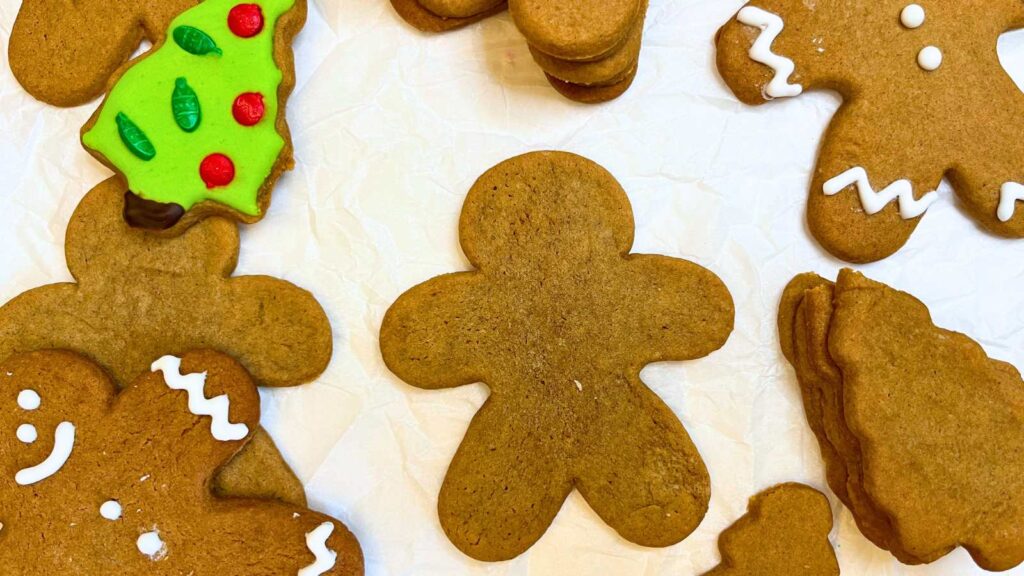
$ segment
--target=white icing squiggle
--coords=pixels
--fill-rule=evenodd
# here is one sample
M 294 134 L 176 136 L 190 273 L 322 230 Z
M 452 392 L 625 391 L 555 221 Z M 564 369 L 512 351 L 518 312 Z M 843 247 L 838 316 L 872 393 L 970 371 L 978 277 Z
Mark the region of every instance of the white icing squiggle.
M 755 61 L 770 67 L 774 72 L 774 77 L 764 89 L 764 95 L 768 98 L 792 97 L 801 94 L 803 90 L 802 85 L 789 83 L 789 78 L 795 70 L 795 64 L 791 59 L 778 55 L 772 51 L 772 45 L 784 28 L 784 21 L 777 15 L 753 6 L 747 6 L 738 12 L 737 19 L 745 25 L 761 28 L 762 32 L 755 41 L 749 52 L 749 56 Z
M 1016 203 L 1019 201 L 1024 201 L 1024 185 L 1012 182 L 1009 182 L 1002 185 L 1001 190 L 1000 201 L 997 212 L 998 219 L 1002 222 L 1008 222 L 1014 217 L 1016 209 Z
M 296 576 L 320 576 L 334 567 L 337 559 L 337 553 L 327 548 L 326 543 L 335 529 L 332 522 L 325 522 L 306 535 L 306 544 L 308 549 L 315 556 L 315 561 L 311 564 L 299 570 Z
M 938 197 L 935 192 L 930 192 L 919 199 L 914 199 L 913 186 L 909 180 L 898 180 L 882 190 L 877 192 L 872 188 L 866 171 L 861 167 L 855 167 L 826 182 L 823 187 L 824 194 L 831 196 L 835 195 L 852 185 L 856 185 L 864 211 L 870 215 L 876 214 L 881 211 L 894 200 L 898 200 L 901 217 L 905 219 L 913 219 L 922 215 Z
M 146 556 L 153 561 L 159 561 L 167 555 L 167 547 L 160 537 L 158 530 L 144 533 L 139 536 L 136 543 L 140 553 Z
M 23 486 L 37 483 L 57 473 L 68 460 L 73 450 L 75 439 L 75 427 L 71 422 L 63 421 L 56 427 L 54 435 L 54 446 L 50 455 L 41 463 L 32 467 L 23 469 L 16 473 L 15 480 L 17 484 Z
M 204 393 L 206 373 L 195 373 L 184 375 L 180 374 L 181 359 L 174 356 L 167 355 L 152 363 L 151 370 L 155 372 L 159 371 L 163 373 L 165 382 L 171 389 L 187 391 L 189 410 L 195 415 L 212 417 L 211 432 L 214 438 L 220 441 L 232 441 L 244 439 L 248 433 L 248 427 L 241 423 L 229 423 L 229 412 L 230 400 L 226 394 L 207 399 Z

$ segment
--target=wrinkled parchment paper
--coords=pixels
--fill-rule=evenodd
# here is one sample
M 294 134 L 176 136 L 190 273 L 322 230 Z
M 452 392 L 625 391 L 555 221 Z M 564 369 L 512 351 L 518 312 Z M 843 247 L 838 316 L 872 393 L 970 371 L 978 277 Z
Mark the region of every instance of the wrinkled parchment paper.
M 298 82 L 289 110 L 298 167 L 280 181 L 268 218 L 244 231 L 239 274 L 270 273 L 312 290 L 327 309 L 335 330 L 335 358 L 316 383 L 296 389 L 263 392 L 265 423 L 306 485 L 313 505 L 344 520 L 363 542 L 369 575 L 608 576 L 689 576 L 718 564 L 717 535 L 743 513 L 749 496 L 778 482 L 797 480 L 824 489 L 821 458 L 803 415 L 794 376 L 778 349 L 775 326 L 776 300 L 792 275 L 811 270 L 832 278 L 841 264 L 824 253 L 807 234 L 803 218 L 806 192 L 820 136 L 839 102 L 834 94 L 818 93 L 753 109 L 731 97 L 714 70 L 713 34 L 743 0 L 651 0 L 639 77 L 625 97 L 605 106 L 583 106 L 567 102 L 548 86 L 507 14 L 445 36 L 423 36 L 400 21 L 386 0 L 311 0 L 308 24 L 295 45 Z M 637 223 L 635 250 L 691 259 L 717 272 L 729 286 L 737 306 L 736 328 L 725 348 L 702 360 L 648 366 L 642 378 L 682 419 L 708 465 L 714 485 L 710 511 L 699 530 L 681 544 L 662 550 L 641 549 L 619 538 L 574 494 L 544 538 L 521 558 L 491 566 L 465 558 L 445 539 L 434 511 L 440 483 L 469 421 L 487 395 L 482 385 L 436 393 L 407 387 L 384 368 L 376 343 L 384 310 L 407 288 L 438 274 L 467 268 L 457 242 L 456 223 L 465 194 L 476 177 L 500 160 L 534 149 L 564 149 L 585 155 L 609 169 L 629 192 Z M 97 103 L 65 111 L 37 103 L 19 88 L 6 64 L 6 45 L 20 1 L 0 0 L 0 32 L 4 64 L 0 70 L 0 231 L 0 300 L 6 301 L 31 286 L 70 279 L 62 254 L 65 225 L 81 196 L 109 173 L 80 147 L 77 132 Z M 885 262 L 862 268 L 869 276 L 915 294 L 929 305 L 938 325 L 972 334 L 993 356 L 1024 366 L 1024 244 L 985 235 L 959 211 L 947 186 L 906 248 Z M 906 568 L 862 538 L 847 512 L 838 506 L 835 540 L 844 575 L 958 576 L 982 573 L 961 550 L 928 567 Z M 1024 79 L 1024 35 L 1010 34 L 999 43 L 1004 66 Z

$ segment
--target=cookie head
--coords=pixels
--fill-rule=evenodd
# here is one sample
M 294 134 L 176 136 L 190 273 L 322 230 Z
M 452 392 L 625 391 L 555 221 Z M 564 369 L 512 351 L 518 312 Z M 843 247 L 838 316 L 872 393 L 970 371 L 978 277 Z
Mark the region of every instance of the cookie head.
M 83 129 L 82 142 L 96 157 L 123 175 L 131 192 L 126 198 L 125 216 L 132 226 L 179 231 L 205 214 L 217 214 L 252 223 L 262 218 L 268 205 L 270 191 L 279 175 L 291 165 L 291 149 L 283 112 L 284 100 L 292 85 L 290 41 L 304 20 L 305 0 L 262 0 L 257 3 L 241 3 L 235 0 L 209 0 L 180 14 L 168 25 L 166 41 L 122 71 L 103 104 Z

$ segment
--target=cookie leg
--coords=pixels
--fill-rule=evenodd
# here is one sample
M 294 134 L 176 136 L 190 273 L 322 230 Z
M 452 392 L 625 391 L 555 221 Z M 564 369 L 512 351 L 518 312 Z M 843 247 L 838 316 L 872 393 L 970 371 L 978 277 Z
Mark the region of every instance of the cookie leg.
M 865 263 L 884 259 L 899 250 L 907 241 L 936 195 L 932 192 L 939 184 L 942 174 L 941 166 L 929 166 L 926 159 L 915 157 L 918 148 L 907 146 L 888 132 L 897 129 L 875 120 L 877 114 L 861 105 L 848 104 L 840 108 L 826 133 L 809 193 L 808 222 L 811 232 L 827 251 L 844 260 L 855 263 Z
M 603 520 L 628 540 L 644 546 L 663 547 L 679 542 L 695 530 L 706 513 L 710 496 L 709 477 L 702 459 L 682 425 L 671 410 L 654 394 L 641 384 L 622 382 L 622 389 L 629 390 L 629 397 L 615 400 L 614 409 L 602 410 L 587 441 L 596 445 L 587 455 L 577 485 L 581 493 Z M 629 430 L 627 434 L 615 432 Z
M 453 544 L 470 557 L 484 561 L 502 561 L 518 556 L 539 540 L 554 519 L 572 488 L 565 450 L 561 449 L 563 436 L 559 431 L 545 429 L 540 423 L 557 424 L 557 420 L 543 417 L 542 410 L 528 415 L 507 408 L 500 400 L 491 398 L 474 419 L 450 467 L 439 497 L 440 523 Z

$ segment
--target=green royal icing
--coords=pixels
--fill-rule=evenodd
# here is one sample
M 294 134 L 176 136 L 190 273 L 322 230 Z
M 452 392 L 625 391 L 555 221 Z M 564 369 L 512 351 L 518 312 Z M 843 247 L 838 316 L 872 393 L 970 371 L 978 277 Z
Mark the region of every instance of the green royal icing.
M 284 146 L 284 139 L 277 133 L 278 89 L 283 76 L 273 59 L 273 40 L 277 19 L 291 8 L 295 0 L 260 0 L 265 22 L 263 32 L 252 38 L 238 38 L 228 28 L 228 13 L 235 5 L 253 0 L 208 0 L 179 15 L 170 25 L 169 32 L 186 25 L 209 35 L 221 52 L 198 55 L 186 51 L 172 39 L 127 70 L 110 92 L 102 106 L 95 125 L 82 136 L 85 146 L 100 153 L 124 174 L 132 191 L 143 198 L 159 202 L 180 204 L 186 211 L 205 199 L 219 202 L 247 215 L 259 216 L 258 195 Z M 181 130 L 169 100 L 180 77 L 185 77 L 201 104 L 202 121 L 192 133 Z M 235 179 L 227 186 L 208 189 L 200 177 L 199 165 L 211 153 L 222 153 L 231 158 L 236 168 Z M 264 97 L 267 113 L 256 126 L 246 127 L 236 122 L 232 114 L 232 104 L 237 96 L 246 92 L 260 92 Z M 159 152 L 148 160 L 138 157 L 123 141 L 116 118 L 119 114 L 128 118 Z

